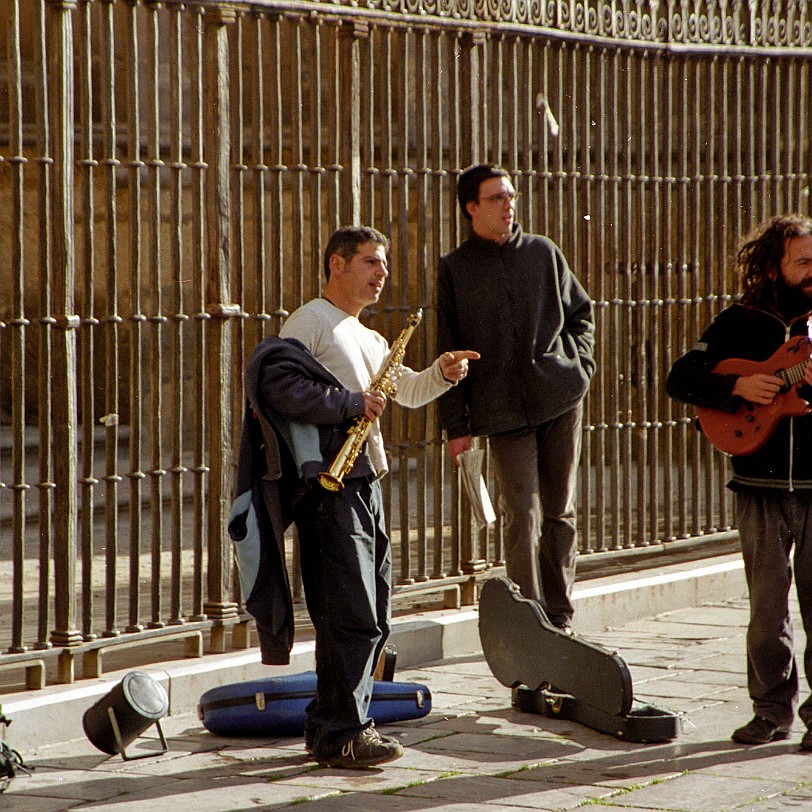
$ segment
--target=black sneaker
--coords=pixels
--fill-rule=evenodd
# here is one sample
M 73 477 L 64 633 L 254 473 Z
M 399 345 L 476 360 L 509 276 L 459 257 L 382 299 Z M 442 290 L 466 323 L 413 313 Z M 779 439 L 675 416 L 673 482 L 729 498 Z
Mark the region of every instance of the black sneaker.
M 355 738 L 333 751 L 327 753 L 313 752 L 314 757 L 319 764 L 332 767 L 354 769 L 374 766 L 395 760 L 403 755 L 403 748 L 397 740 L 382 737 L 372 724 L 358 734 Z
M 734 731 L 731 737 L 734 742 L 745 744 L 765 744 L 774 741 L 786 739 L 789 734 L 789 728 L 775 723 L 761 716 L 755 716 L 750 722 Z M 809 746 L 812 748 L 812 741 Z
M 807 752 L 812 751 L 812 726 L 806 730 L 803 736 L 800 743 L 800 749 Z
M 307 753 L 311 755 L 314 753 L 314 742 L 315 734 L 310 730 L 306 728 L 304 738 L 304 746 Z M 396 742 L 395 738 L 378 733 L 378 735 L 383 742 L 388 743 Z

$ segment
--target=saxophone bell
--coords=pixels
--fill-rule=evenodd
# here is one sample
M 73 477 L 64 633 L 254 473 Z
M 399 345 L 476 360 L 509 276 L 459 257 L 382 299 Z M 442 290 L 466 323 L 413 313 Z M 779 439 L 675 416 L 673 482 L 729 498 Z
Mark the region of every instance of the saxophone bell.
M 318 483 L 325 489 L 334 492 L 338 492 L 344 489 L 343 476 L 336 476 L 327 471 L 318 474 L 317 479 Z

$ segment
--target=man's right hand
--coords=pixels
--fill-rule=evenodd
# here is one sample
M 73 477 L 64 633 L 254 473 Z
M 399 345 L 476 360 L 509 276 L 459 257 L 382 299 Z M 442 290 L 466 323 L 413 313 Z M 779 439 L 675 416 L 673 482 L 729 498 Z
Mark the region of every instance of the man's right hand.
M 465 436 L 447 440 L 447 445 L 449 453 L 456 464 L 459 465 L 458 458 L 457 460 L 458 455 L 464 451 L 470 450 L 472 443 L 472 435 L 467 435 Z
M 365 404 L 365 417 L 373 422 L 378 419 L 384 410 L 387 400 L 386 396 L 379 391 L 369 390 L 365 390 L 363 393 Z

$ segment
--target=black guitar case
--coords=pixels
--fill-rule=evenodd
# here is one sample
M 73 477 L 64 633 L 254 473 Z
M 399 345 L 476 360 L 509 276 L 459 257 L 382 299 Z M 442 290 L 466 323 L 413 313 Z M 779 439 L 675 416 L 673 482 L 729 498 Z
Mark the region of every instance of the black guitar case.
M 504 685 L 512 689 L 512 703 L 522 711 L 535 712 L 553 718 L 565 718 L 626 740 L 637 742 L 667 742 L 679 736 L 680 720 L 676 713 L 635 702 L 631 676 L 627 665 L 619 655 L 577 636 L 570 636 L 553 626 L 538 603 L 523 598 L 515 584 L 507 578 L 496 576 L 484 582 L 481 592 L 479 606 L 479 631 L 484 656 L 494 676 Z

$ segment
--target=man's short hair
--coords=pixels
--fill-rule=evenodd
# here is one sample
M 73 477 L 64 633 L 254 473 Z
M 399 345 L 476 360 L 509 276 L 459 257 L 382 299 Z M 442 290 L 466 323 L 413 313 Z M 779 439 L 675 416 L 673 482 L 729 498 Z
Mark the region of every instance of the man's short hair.
M 330 279 L 330 270 L 329 265 L 331 256 L 337 254 L 348 262 L 355 256 L 360 245 L 371 242 L 381 245 L 387 253 L 390 247 L 389 239 L 375 228 L 364 226 L 350 226 L 337 229 L 330 237 L 325 249 L 323 262 L 326 279 Z
M 500 167 L 490 164 L 478 164 L 467 168 L 459 177 L 457 191 L 459 204 L 466 219 L 471 220 L 471 217 L 467 210 L 467 203 L 472 202 L 478 202 L 479 196 L 479 188 L 482 182 L 491 178 L 509 177 L 509 173 Z

